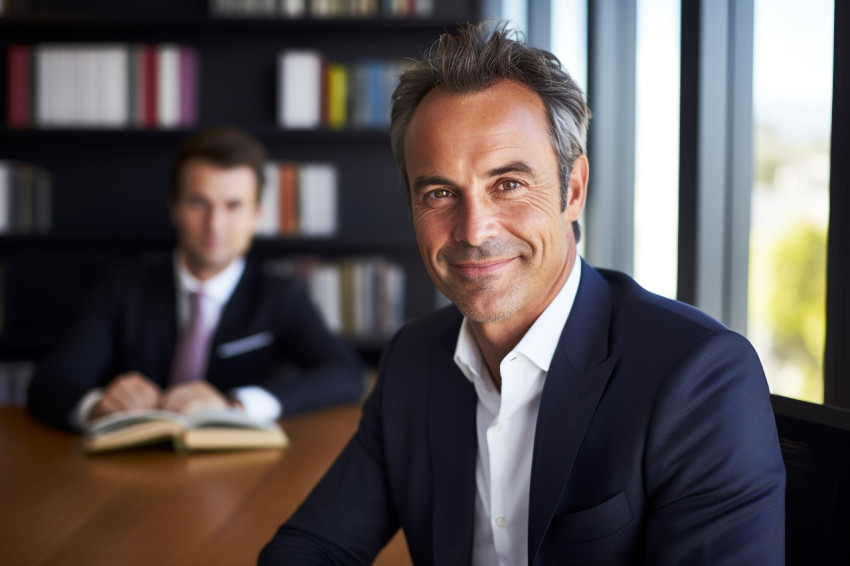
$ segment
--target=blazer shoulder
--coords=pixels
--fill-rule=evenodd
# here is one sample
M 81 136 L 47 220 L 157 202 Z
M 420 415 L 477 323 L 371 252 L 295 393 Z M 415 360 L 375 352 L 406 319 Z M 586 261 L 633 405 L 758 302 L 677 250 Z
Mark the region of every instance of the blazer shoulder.
M 98 279 L 89 296 L 89 301 L 97 303 L 118 301 L 121 305 L 127 302 L 134 303 L 145 303 L 153 297 L 157 297 L 167 293 L 173 293 L 174 287 L 174 279 L 173 268 L 170 258 L 166 259 L 160 256 L 152 256 L 139 261 L 127 262 L 123 261 L 110 265 Z
M 247 259 L 244 272 L 240 281 L 239 287 L 255 295 L 267 297 L 276 295 L 281 298 L 291 295 L 296 295 L 308 292 L 304 282 L 290 269 L 285 268 L 273 263 L 263 262 L 253 259 Z
M 621 362 L 633 364 L 638 368 L 655 367 L 652 373 L 659 376 L 670 370 L 683 360 L 708 351 L 721 351 L 737 359 L 758 360 L 757 355 L 747 338 L 733 331 L 706 313 L 690 305 L 654 294 L 644 289 L 628 276 L 614 271 L 600 270 L 601 274 L 612 290 L 612 301 L 609 337 L 610 350 L 618 354 Z
M 293 275 L 284 273 L 274 268 L 275 265 L 248 258 L 245 264 L 244 270 L 226 305 L 225 310 L 229 315 L 228 320 L 234 320 L 233 316 L 244 321 L 258 317 L 266 319 L 282 319 L 293 307 L 308 300 L 308 294 L 305 285 Z
M 614 270 L 598 269 L 599 272 L 612 289 L 614 318 L 622 325 L 633 327 L 641 327 L 648 331 L 666 332 L 672 334 L 686 334 L 694 333 L 703 336 L 728 329 L 720 322 L 708 314 L 693 306 L 680 301 L 664 297 L 648 291 L 626 274 Z

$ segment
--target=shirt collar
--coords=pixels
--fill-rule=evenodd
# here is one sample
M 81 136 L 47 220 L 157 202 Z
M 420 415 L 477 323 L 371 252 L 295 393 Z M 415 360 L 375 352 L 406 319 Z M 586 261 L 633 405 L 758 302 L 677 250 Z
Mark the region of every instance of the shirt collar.
M 528 358 L 543 371 L 548 372 L 551 361 L 554 356 L 562 331 L 568 318 L 577 293 L 581 272 L 581 260 L 576 256 L 573 268 L 566 282 L 555 298 L 533 324 L 514 349 Z
M 544 372 L 548 371 L 563 329 L 571 311 L 577 292 L 581 275 L 581 259 L 577 255 L 567 280 L 552 302 L 545 309 L 513 350 L 525 356 Z M 467 379 L 474 383 L 484 375 L 484 365 L 481 354 L 471 330 L 468 320 L 464 317 L 461 326 L 454 356 L 454 360 Z
M 174 254 L 173 261 L 177 285 L 179 293 L 188 293 L 197 292 L 202 289 L 204 296 L 220 304 L 225 304 L 232 294 L 244 271 L 245 265 L 245 260 L 243 256 L 237 257 L 222 271 L 203 282 L 193 276 L 186 266 L 181 253 L 178 249 Z

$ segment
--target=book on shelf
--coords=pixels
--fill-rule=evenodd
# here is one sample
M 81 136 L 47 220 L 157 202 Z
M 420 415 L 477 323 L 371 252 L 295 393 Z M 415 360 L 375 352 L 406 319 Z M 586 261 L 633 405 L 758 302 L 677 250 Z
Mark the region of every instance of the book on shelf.
M 433 0 L 210 0 L 210 14 L 216 17 L 250 17 L 269 18 L 273 17 L 292 18 L 362 18 L 375 17 L 381 14 L 392 17 L 426 17 L 433 14 Z
M 261 202 L 260 218 L 258 223 L 257 234 L 266 235 L 276 235 L 280 233 L 279 202 L 279 190 L 275 190 L 279 185 L 279 165 L 272 161 L 267 161 L 264 167 L 264 184 L 260 194 Z
M 279 15 L 286 18 L 302 18 L 306 13 L 308 0 L 279 0 Z
M 262 190 L 261 215 L 257 230 L 257 235 L 272 236 L 290 236 L 329 237 L 337 234 L 337 208 L 338 176 L 336 166 L 330 163 L 316 162 L 295 163 L 291 162 L 268 162 L 265 167 L 265 182 Z
M 157 122 L 163 128 L 174 128 L 180 124 L 180 84 L 179 47 L 173 44 L 162 44 L 159 48 L 157 54 L 158 79 L 157 86 L 157 99 L 158 103 Z
M 188 128 L 193 127 L 197 122 L 197 116 L 198 96 L 197 92 L 198 78 L 198 55 L 195 49 L 183 46 L 178 48 L 179 58 L 178 78 L 179 82 L 178 92 L 179 104 L 178 115 L 179 125 Z
M 150 129 L 156 128 L 158 121 L 157 108 L 158 110 L 157 97 L 159 92 L 158 81 L 158 59 L 155 47 L 151 45 L 143 45 L 136 48 L 139 55 L 137 59 L 140 63 L 141 70 L 139 74 L 140 82 L 136 95 L 142 99 L 141 110 L 137 117 L 136 125 Z
M 133 410 L 107 415 L 94 420 L 86 427 L 83 439 L 83 450 L 89 453 L 102 452 L 160 443 L 170 443 L 176 451 L 209 451 L 282 448 L 288 445 L 289 439 L 279 424 L 260 422 L 250 419 L 244 412 L 234 409 L 207 409 L 188 415 L 162 410 Z
M 278 185 L 270 187 L 271 192 L 277 188 L 278 194 L 278 205 L 279 228 L 278 234 L 286 236 L 297 235 L 298 231 L 297 203 L 298 191 L 298 180 L 297 165 L 293 163 L 280 163 L 278 166 Z
M 329 63 L 327 67 L 327 126 L 333 129 L 339 129 L 345 127 L 348 120 L 349 76 L 347 67 L 340 63 Z
M 387 61 L 373 59 L 355 62 L 351 66 L 351 105 L 352 109 L 351 124 L 355 127 L 388 127 L 390 122 L 391 98 L 405 63 L 401 61 Z
M 384 60 L 372 59 L 349 63 L 329 62 L 321 52 L 311 49 L 293 49 L 280 52 L 278 63 L 278 125 L 285 129 L 309 129 L 325 127 L 337 129 L 349 126 L 360 128 L 385 128 L 389 126 L 390 119 L 391 97 L 406 63 L 400 60 Z
M 324 56 L 318 51 L 310 49 L 285 50 L 280 54 L 278 75 L 279 87 L 278 99 L 279 103 L 278 120 L 281 127 L 287 129 L 316 128 L 322 125 L 322 112 L 323 102 L 322 79 L 326 65 Z
M 210 13 L 215 16 L 245 17 L 272 16 L 278 13 L 278 0 L 211 0 L 209 4 Z
M 9 46 L 7 54 L 7 125 L 11 128 L 18 128 L 25 127 L 31 123 L 32 110 L 31 101 L 31 73 L 32 65 L 31 61 L 32 53 L 30 46 L 17 44 Z
M 331 236 L 336 233 L 337 225 L 336 213 L 337 209 L 337 170 L 332 164 L 322 163 L 305 163 L 298 168 L 298 189 L 297 196 L 299 233 L 304 236 L 311 237 L 322 237 Z
M 126 128 L 168 128 L 192 126 L 196 123 L 198 56 L 194 48 L 170 43 L 130 45 L 121 43 L 73 44 L 44 43 L 10 45 L 7 54 L 7 122 L 10 128 L 59 127 Z
M 27 163 L 0 160 L 0 234 L 42 234 L 50 231 L 52 222 L 51 197 L 51 177 L 44 169 Z
M 282 275 L 294 276 L 303 280 L 308 289 L 311 298 L 330 329 L 337 333 L 351 336 L 384 338 L 393 334 L 404 321 L 405 273 L 403 267 L 382 256 L 333 260 L 321 260 L 313 258 L 290 258 L 269 260 L 270 269 Z

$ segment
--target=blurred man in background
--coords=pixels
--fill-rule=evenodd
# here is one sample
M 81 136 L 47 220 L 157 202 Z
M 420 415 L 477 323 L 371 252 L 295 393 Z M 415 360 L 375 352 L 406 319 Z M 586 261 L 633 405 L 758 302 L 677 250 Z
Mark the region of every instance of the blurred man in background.
M 348 344 L 330 333 L 300 282 L 266 273 L 258 263 L 246 258 L 259 219 L 266 152 L 260 141 L 235 129 L 213 129 L 196 134 L 179 148 L 173 163 L 169 210 L 179 241 L 171 259 L 147 262 L 115 271 L 94 294 L 72 329 L 38 368 L 28 391 L 28 407 L 33 416 L 57 427 L 80 430 L 92 419 L 112 413 L 137 409 L 165 409 L 188 414 L 202 409 L 233 407 L 263 422 L 330 404 L 359 401 L 364 389 L 363 372 L 357 355 Z

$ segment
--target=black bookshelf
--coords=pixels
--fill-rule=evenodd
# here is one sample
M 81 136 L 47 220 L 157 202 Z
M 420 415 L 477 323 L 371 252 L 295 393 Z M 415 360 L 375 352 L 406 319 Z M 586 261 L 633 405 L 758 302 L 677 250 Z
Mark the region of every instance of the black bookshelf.
M 100 142 L 121 143 L 144 140 L 151 143 L 178 143 L 194 130 L 183 128 L 146 130 L 129 128 L 125 129 L 111 128 L 72 128 L 42 127 L 29 129 L 18 129 L 0 128 L 0 141 L 11 143 L 35 141 L 42 142 Z M 389 149 L 389 133 L 384 129 L 375 128 L 317 129 L 285 130 L 264 123 L 244 127 L 266 143 L 320 144 L 337 143 L 360 143 L 379 144 Z
M 16 3 L 0 21 L 0 76 L 4 82 L 0 92 L 0 158 L 32 163 L 46 169 L 52 177 L 52 231 L 46 235 L 0 235 L 3 301 L 0 360 L 39 359 L 68 325 L 86 293 L 111 264 L 154 254 L 168 254 L 175 242 L 166 207 L 168 168 L 175 147 L 195 129 L 134 129 L 50 128 L 10 129 L 5 121 L 7 48 L 16 43 L 178 43 L 196 48 L 200 62 L 197 128 L 230 124 L 252 132 L 268 146 L 270 158 L 281 161 L 329 161 L 336 164 L 339 172 L 338 235 L 332 238 L 257 238 L 250 254 L 263 259 L 305 256 L 332 259 L 381 255 L 403 265 L 406 273 L 405 317 L 414 318 L 433 310 L 436 293 L 420 260 L 386 129 L 284 130 L 276 126 L 277 56 L 283 49 L 311 47 L 320 51 L 330 60 L 351 63 L 360 60 L 417 57 L 443 32 L 452 29 L 457 22 L 477 19 L 478 1 L 435 0 L 434 17 L 312 18 L 226 18 L 209 15 L 206 2 L 195 0 L 124 0 L 118 3 L 101 0 L 32 0 Z M 386 337 L 351 337 L 367 361 L 375 363 Z M 52 291 L 59 278 L 61 291 Z
M 126 254 L 131 257 L 146 251 L 163 252 L 173 249 L 176 242 L 175 237 L 129 237 L 109 238 L 86 236 L 59 236 L 51 234 L 31 235 L 0 235 L 0 253 L 5 257 L 29 257 L 33 255 L 57 252 L 65 254 L 75 252 L 100 253 L 120 256 Z M 271 237 L 262 235 L 255 237 L 251 252 L 259 257 L 267 258 L 279 255 L 310 255 L 332 258 L 345 256 L 378 254 L 390 256 L 412 254 L 418 256 L 418 250 L 411 234 L 411 239 L 392 239 L 356 237 L 344 238 Z

